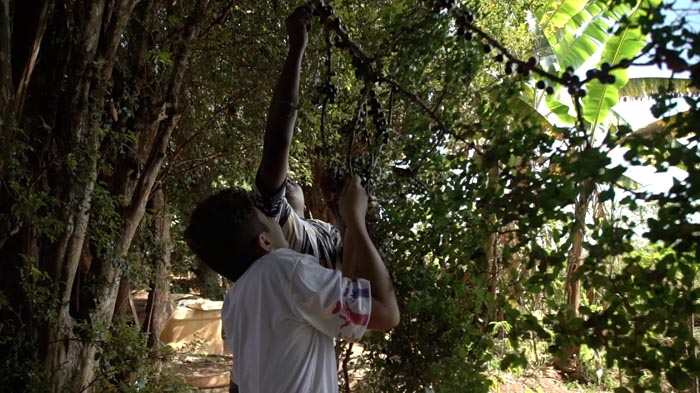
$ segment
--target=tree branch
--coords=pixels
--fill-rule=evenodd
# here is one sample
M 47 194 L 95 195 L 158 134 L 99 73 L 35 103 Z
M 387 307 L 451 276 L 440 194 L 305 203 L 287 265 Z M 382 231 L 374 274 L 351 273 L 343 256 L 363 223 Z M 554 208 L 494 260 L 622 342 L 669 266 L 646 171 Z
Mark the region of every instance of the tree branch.
M 10 10 L 10 0 L 1 0 L 0 3 L 0 114 L 4 118 L 9 112 L 9 105 L 13 100 L 13 91 L 14 89 L 12 75 L 12 56 L 11 49 L 12 36 Z
M 23 112 L 28 86 L 31 79 L 41 46 L 41 42 L 47 25 L 49 7 L 52 1 L 50 0 L 45 0 L 38 19 L 37 25 L 37 29 L 30 53 L 27 63 L 25 66 L 22 76 L 19 81 L 17 91 L 15 95 L 14 110 L 15 118 L 20 121 Z M 11 79 L 11 70 L 9 76 Z

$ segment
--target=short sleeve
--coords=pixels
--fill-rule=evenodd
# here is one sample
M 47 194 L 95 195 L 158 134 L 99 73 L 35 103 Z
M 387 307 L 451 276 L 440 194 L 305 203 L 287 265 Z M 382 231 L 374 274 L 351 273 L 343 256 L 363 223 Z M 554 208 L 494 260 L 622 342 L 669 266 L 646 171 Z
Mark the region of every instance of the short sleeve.
M 292 302 L 298 317 L 306 321 L 325 335 L 336 338 L 338 337 L 354 341 L 359 340 L 363 335 L 368 324 L 371 311 L 371 293 L 369 281 L 363 279 L 351 280 L 342 276 L 340 272 L 322 267 L 311 258 L 302 258 L 293 270 L 291 284 Z
M 291 249 L 301 253 L 311 255 L 325 261 L 331 266 L 335 266 L 342 253 L 342 238 L 338 230 L 332 225 L 323 221 L 310 219 L 308 220 L 298 216 L 286 199 L 284 185 L 272 195 L 264 195 L 255 184 L 253 192 L 253 199 L 255 206 L 267 216 L 273 218 L 280 226 Z
M 281 220 L 286 219 L 292 209 L 286 199 L 285 193 L 286 189 L 284 184 L 274 193 L 270 195 L 265 194 L 260 191 L 257 182 L 257 177 L 253 189 L 253 201 L 256 207 L 262 211 L 266 216 L 274 218 L 281 224 Z

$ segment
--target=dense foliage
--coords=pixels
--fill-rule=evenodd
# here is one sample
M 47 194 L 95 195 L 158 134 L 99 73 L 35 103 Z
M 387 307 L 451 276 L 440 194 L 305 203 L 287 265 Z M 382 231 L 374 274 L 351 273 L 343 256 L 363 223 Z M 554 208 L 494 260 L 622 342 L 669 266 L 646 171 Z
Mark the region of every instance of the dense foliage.
M 326 173 L 360 172 L 377 200 L 370 229 L 393 275 L 403 322 L 389 334 L 369 334 L 361 359 L 347 359 L 349 343 L 340 345 L 342 387 L 349 390 L 351 369 L 363 371 L 358 392 L 484 391 L 499 384 L 498 372 L 551 364 L 572 379 L 633 391 L 690 388 L 700 374 L 697 346 L 700 155 L 698 147 L 700 68 L 700 33 L 684 16 L 675 3 L 656 0 L 451 1 L 447 0 L 357 1 L 318 1 L 303 73 L 302 99 L 290 171 L 306 188 L 308 208 L 318 217 L 327 218 L 318 186 Z M 149 288 L 154 298 L 172 265 L 179 277 L 196 270 L 202 290 L 214 298 L 227 285 L 195 262 L 180 237 L 192 206 L 216 189 L 233 184 L 250 186 L 259 160 L 267 105 L 286 49 L 283 20 L 297 4 L 290 2 L 223 1 L 173 2 L 143 0 L 62 5 L 52 2 L 37 11 L 14 1 L 3 2 L 0 17 L 0 128 L 0 257 L 2 261 L 0 348 L 6 355 L 0 386 L 53 391 L 90 389 L 165 390 L 178 385 L 172 375 L 152 379 L 153 359 L 167 358 L 162 349 L 147 347 L 149 330 L 123 324 L 123 295 L 133 286 Z M 632 66 L 643 62 L 671 70 L 685 80 L 662 79 L 653 89 L 655 114 L 663 125 L 636 132 L 615 111 Z M 668 190 L 646 189 L 629 179 L 634 167 L 685 171 Z

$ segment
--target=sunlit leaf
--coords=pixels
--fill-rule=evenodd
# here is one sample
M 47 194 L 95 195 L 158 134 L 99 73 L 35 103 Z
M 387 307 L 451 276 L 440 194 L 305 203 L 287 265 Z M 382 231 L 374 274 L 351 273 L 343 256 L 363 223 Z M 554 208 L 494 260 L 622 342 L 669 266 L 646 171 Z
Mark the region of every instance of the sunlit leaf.
M 603 1 L 599 1 L 588 5 L 574 16 L 563 29 L 547 37 L 552 44 L 552 51 L 556 56 L 562 69 L 569 67 L 578 68 L 599 51 L 610 37 L 610 35 L 607 31 L 608 26 L 604 17 L 607 12 L 607 4 Z
M 690 85 L 691 81 L 689 78 L 650 78 L 631 78 L 628 83 L 619 90 L 619 97 L 628 97 L 634 99 L 645 98 L 649 98 L 657 94 L 664 93 L 675 93 L 684 96 L 700 94 L 700 89 Z
M 547 108 L 553 112 L 564 124 L 572 125 L 576 123 L 576 117 L 572 114 L 570 106 L 566 105 L 560 101 L 556 99 L 553 95 L 548 95 L 546 99 Z
M 628 82 L 627 70 L 620 68 L 610 72 L 615 78 L 615 84 L 603 84 L 597 79 L 589 83 L 586 87 L 588 92 L 583 100 L 583 115 L 586 120 L 595 126 L 606 118 L 610 109 L 619 101 L 618 90 Z M 604 64 L 615 65 L 624 60 L 634 59 L 645 45 L 646 37 L 637 26 L 631 23 L 607 41 L 598 64 L 600 66 Z M 639 5 L 628 17 L 632 22 L 647 12 L 642 10 L 643 5 Z M 605 14 L 610 18 L 619 18 L 625 7 L 618 7 Z
M 560 0 L 550 2 L 546 8 L 541 12 L 537 16 L 540 22 L 540 28 L 544 31 L 546 36 L 548 36 L 555 31 L 560 29 L 576 14 L 585 6 L 588 0 Z

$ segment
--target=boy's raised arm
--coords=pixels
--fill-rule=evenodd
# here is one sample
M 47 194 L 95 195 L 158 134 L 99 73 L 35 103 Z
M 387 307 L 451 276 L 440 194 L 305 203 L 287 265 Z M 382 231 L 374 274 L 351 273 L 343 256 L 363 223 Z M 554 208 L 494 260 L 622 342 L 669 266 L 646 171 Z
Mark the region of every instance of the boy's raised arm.
M 370 283 L 372 299 L 372 308 L 367 328 L 371 330 L 387 331 L 395 327 L 399 322 L 400 316 L 396 298 L 389 273 L 370 237 L 366 227 L 365 218 L 367 210 L 368 197 L 357 176 L 353 176 L 347 183 L 340 198 L 340 214 L 346 226 L 344 238 L 343 265 L 342 272 L 345 277 L 354 278 L 359 277 L 367 279 Z
M 303 6 L 296 9 L 286 20 L 286 27 L 289 39 L 289 50 L 273 95 L 268 114 L 265 133 L 262 159 L 258 170 L 256 182 L 258 187 L 261 192 L 268 195 L 277 191 L 283 185 L 287 175 L 289 152 L 295 124 L 299 99 L 300 69 L 303 56 L 308 40 L 308 33 L 311 23 L 311 9 L 307 6 Z

